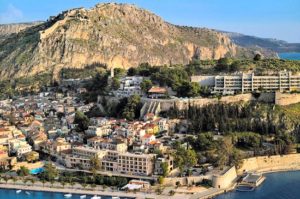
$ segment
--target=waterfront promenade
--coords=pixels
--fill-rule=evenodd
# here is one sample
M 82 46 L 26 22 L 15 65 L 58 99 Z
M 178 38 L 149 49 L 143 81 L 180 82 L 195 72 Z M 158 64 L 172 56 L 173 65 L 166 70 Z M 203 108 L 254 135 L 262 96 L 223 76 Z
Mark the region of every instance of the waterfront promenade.
M 136 192 L 137 193 L 129 192 L 125 192 L 114 190 L 108 189 L 110 188 L 103 189 L 103 187 L 101 186 L 97 186 L 93 188 L 83 188 L 81 185 L 77 184 L 71 187 L 70 185 L 68 186 L 63 187 L 58 183 L 54 183 L 53 186 L 48 184 L 43 185 L 42 182 L 36 182 L 33 184 L 28 183 L 27 185 L 20 181 L 18 181 L 14 183 L 8 182 L 9 183 L 1 182 L 0 184 L 0 188 L 3 189 L 9 189 L 37 191 L 53 192 L 62 193 L 70 193 L 82 195 L 91 195 L 110 196 L 123 197 L 141 199 L 149 198 L 158 199 L 168 199 L 171 197 L 168 195 L 158 195 L 154 193 Z M 183 194 L 176 194 L 171 198 L 177 199 L 188 198 L 187 195 Z

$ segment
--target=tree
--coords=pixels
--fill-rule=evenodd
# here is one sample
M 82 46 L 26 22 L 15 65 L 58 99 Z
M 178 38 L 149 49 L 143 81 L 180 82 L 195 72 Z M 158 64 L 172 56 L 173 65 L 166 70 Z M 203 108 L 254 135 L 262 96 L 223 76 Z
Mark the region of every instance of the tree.
M 170 190 L 169 193 L 170 196 L 174 196 L 175 195 L 175 191 L 174 190 Z
M 15 184 L 17 180 L 16 176 L 15 178 L 14 176 L 12 179 L 14 183 Z
M 162 164 L 161 162 L 162 173 L 163 177 L 166 177 L 168 175 L 169 171 L 169 166 L 167 162 L 163 162 Z
M 63 187 L 64 188 L 66 184 L 66 183 L 63 179 L 60 183 Z
M 73 181 L 71 181 L 70 184 L 72 188 L 73 188 L 76 183 Z
M 159 176 L 158 178 L 158 182 L 159 184 L 163 184 L 164 180 L 164 177 L 163 176 Z
M 28 168 L 24 166 L 21 166 L 17 173 L 18 173 L 19 176 L 28 176 L 30 172 Z
M 185 163 L 187 168 L 190 168 L 197 164 L 197 155 L 195 151 L 191 149 L 188 149 L 186 152 L 186 160 L 185 158 L 186 163 Z
M 129 76 L 133 76 L 138 75 L 138 70 L 139 69 L 135 68 L 132 67 L 128 69 L 127 74 Z
M 99 158 L 97 154 L 93 156 L 90 158 L 91 171 L 92 170 L 94 169 L 95 170 L 100 170 L 101 168 L 101 163 Z
M 112 80 L 112 82 L 111 86 L 113 90 L 118 90 L 120 87 L 120 80 L 118 78 L 114 77 Z
M 41 181 L 43 185 L 43 188 L 46 182 L 45 178 L 44 180 L 43 178 Z
M 141 83 L 140 85 L 141 89 L 144 93 L 147 93 L 153 85 L 152 81 L 148 79 L 144 79 Z
M 35 183 L 35 179 L 33 178 L 31 178 L 30 181 L 32 185 L 32 187 Z
M 122 112 L 122 116 L 128 120 L 133 120 L 139 118 L 140 114 L 140 110 L 142 106 L 141 100 L 140 96 L 136 95 L 133 95 L 129 97 L 127 103 L 124 108 Z
M 217 71 L 229 71 L 229 68 L 232 63 L 232 59 L 231 59 L 227 57 L 223 58 L 220 58 L 217 63 L 216 68 Z
M 97 171 L 101 169 L 101 163 L 99 158 L 97 154 L 96 155 L 91 157 L 90 160 L 91 169 L 93 176 L 94 183 L 96 180 Z
M 22 180 L 24 182 L 22 183 L 26 185 L 28 181 L 29 180 L 25 178 Z
M 53 180 L 52 181 L 58 176 L 58 171 L 54 165 L 50 163 L 46 163 L 44 167 L 45 169 L 43 173 L 44 180 L 45 179 L 49 181 Z
M 178 87 L 177 91 L 177 95 L 180 97 L 195 97 L 199 95 L 201 88 L 200 90 L 200 85 L 198 83 L 194 82 L 184 82 L 183 84 Z
M 80 111 L 76 111 L 75 116 L 74 123 L 78 125 L 78 127 L 77 125 L 78 131 L 83 131 L 87 130 L 90 123 L 90 121 L 88 117 L 82 112 Z
M 9 180 L 9 177 L 5 176 L 3 178 L 6 183 L 7 184 Z
M 185 169 L 189 169 L 195 165 L 196 163 L 197 165 L 198 158 L 197 160 L 197 155 L 195 151 L 191 149 L 186 149 L 181 146 L 180 146 L 176 148 L 176 151 L 174 156 L 174 158 L 175 163 L 179 168 L 181 175 Z
M 253 59 L 255 61 L 260 61 L 262 58 L 261 54 L 256 54 Z

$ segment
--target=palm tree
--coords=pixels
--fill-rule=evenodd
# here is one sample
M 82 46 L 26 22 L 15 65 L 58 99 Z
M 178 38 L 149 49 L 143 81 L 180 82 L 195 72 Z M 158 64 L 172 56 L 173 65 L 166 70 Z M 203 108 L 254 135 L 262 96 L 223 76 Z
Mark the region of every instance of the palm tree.
M 94 184 L 90 184 L 90 186 L 93 190 L 96 186 L 96 184 L 92 183 Z
M 60 182 L 63 187 L 64 188 L 66 184 L 66 182 L 64 181 L 62 181 Z
M 84 182 L 81 186 L 85 189 L 87 186 L 86 182 L 85 184 Z
M 70 184 L 72 188 L 72 190 L 75 184 L 75 182 L 73 181 L 71 182 L 70 183 Z
M 15 184 L 17 180 L 16 176 L 15 178 L 14 176 L 12 179 L 14 183 Z
M 45 178 L 44 180 L 43 178 L 42 180 L 43 188 L 46 182 Z
M 56 181 L 52 180 L 49 182 L 51 183 L 51 187 L 53 187 L 53 185 L 55 182 Z
M 6 176 L 3 177 L 5 178 L 3 178 L 6 183 L 7 184 L 9 180 L 10 179 Z
M 32 185 L 32 187 L 35 183 L 35 179 L 31 178 L 30 181 Z
M 25 186 L 28 180 L 25 178 L 23 179 L 23 183 Z

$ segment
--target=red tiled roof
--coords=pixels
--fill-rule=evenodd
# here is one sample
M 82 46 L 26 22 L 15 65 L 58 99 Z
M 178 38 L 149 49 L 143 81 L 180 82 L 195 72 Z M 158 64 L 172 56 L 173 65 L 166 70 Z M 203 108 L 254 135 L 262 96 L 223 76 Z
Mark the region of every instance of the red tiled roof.
M 161 87 L 153 87 L 147 92 L 152 93 L 166 93 L 167 91 L 165 88 Z

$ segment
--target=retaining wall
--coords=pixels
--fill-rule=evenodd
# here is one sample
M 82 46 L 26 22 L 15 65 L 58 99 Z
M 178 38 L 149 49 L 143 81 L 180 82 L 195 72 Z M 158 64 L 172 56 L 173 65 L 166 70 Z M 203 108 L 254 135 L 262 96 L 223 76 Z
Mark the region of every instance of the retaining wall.
M 249 158 L 250 159 L 244 159 L 243 162 L 242 167 L 238 169 L 238 174 L 241 174 L 246 171 L 251 172 L 268 172 L 272 171 L 289 170 L 296 170 L 300 169 L 300 154 L 288 154 L 290 155 L 265 156 Z

